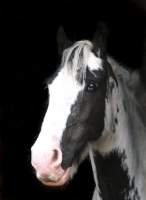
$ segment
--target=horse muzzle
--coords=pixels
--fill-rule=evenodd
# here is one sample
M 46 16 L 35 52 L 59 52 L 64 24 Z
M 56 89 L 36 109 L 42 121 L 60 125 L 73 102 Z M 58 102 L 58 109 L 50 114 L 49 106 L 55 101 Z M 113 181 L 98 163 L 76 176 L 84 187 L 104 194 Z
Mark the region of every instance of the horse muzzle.
M 40 152 L 40 148 L 36 148 L 36 146 L 34 145 L 31 150 L 31 163 L 32 165 L 36 171 L 36 175 L 39 180 L 44 184 L 50 186 L 60 186 L 65 184 L 69 178 L 71 167 L 67 168 L 66 170 L 62 169 L 61 165 L 62 161 L 62 152 L 60 148 L 56 146 L 53 148 L 49 149 L 45 149 L 45 151 L 42 147 Z

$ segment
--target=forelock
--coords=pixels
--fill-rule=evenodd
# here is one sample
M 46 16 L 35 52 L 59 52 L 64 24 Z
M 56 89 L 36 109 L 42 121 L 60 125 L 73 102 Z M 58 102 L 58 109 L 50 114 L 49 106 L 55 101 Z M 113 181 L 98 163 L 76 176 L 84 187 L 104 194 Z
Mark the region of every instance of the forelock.
M 77 79 L 76 80 L 79 84 L 83 84 L 84 81 L 86 77 L 86 70 L 88 61 L 89 53 L 92 51 L 93 47 L 92 43 L 90 41 L 84 40 L 83 41 L 79 41 L 73 44 L 74 45 L 64 51 L 62 59 L 61 68 L 63 68 L 64 71 L 72 76 L 73 79 Z

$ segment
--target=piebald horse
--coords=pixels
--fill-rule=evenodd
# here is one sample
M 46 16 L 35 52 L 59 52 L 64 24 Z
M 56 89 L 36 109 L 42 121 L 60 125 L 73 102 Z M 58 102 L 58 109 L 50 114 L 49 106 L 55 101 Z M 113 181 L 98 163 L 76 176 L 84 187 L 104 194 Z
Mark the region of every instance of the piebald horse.
M 37 139 L 31 149 L 31 163 L 36 172 L 36 177 L 44 184 L 48 186 L 59 186 L 63 185 L 70 180 L 77 171 L 78 167 L 83 160 L 89 156 L 91 161 L 95 183 L 95 188 L 93 196 L 93 200 L 146 200 L 146 94 L 145 90 L 142 86 L 138 70 L 132 70 L 122 66 L 106 54 L 107 28 L 104 23 L 99 22 L 92 41 L 85 40 L 77 41 L 72 44 L 66 35 L 62 27 L 59 28 L 57 37 L 58 45 L 58 49 L 62 59 L 59 67 L 51 78 L 47 81 L 49 97 L 48 107 L 43 121 L 40 133 Z

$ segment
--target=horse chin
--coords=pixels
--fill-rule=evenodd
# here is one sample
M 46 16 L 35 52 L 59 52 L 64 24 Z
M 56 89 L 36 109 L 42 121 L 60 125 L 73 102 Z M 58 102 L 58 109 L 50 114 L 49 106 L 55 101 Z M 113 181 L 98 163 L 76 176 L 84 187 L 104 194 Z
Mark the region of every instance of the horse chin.
M 57 186 L 61 186 L 65 184 L 68 180 L 70 176 L 71 167 L 70 166 L 58 180 L 54 182 L 55 181 L 41 181 L 44 185 L 49 186 L 54 186 L 52 187 Z

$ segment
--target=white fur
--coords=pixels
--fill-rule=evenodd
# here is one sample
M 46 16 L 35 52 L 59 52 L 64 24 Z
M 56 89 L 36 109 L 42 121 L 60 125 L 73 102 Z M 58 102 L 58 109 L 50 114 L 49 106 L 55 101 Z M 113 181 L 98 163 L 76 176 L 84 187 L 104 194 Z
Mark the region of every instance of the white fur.
M 74 81 L 68 76 L 64 70 L 63 68 L 59 73 L 57 77 L 49 87 L 49 91 L 50 95 L 49 100 L 49 105 L 43 122 L 42 125 L 41 131 L 37 140 L 33 148 L 37 148 L 39 152 L 40 150 L 45 151 L 48 147 L 52 148 L 53 143 L 57 143 L 58 147 L 59 146 L 61 139 L 62 135 L 66 125 L 67 119 L 70 113 L 72 104 L 76 101 L 78 93 L 82 90 L 82 87 L 78 85 L 76 81 Z
M 109 60 L 113 68 L 113 70 L 118 81 L 118 89 L 115 85 L 112 94 L 108 93 L 109 95 L 106 101 L 106 105 L 105 128 L 100 139 L 94 144 L 94 148 L 98 150 L 104 157 L 116 148 L 120 154 L 125 150 L 127 159 L 122 161 L 123 169 L 128 169 L 128 173 L 130 180 L 129 185 L 131 186 L 133 178 L 135 178 L 135 186 L 138 190 L 141 200 L 145 200 L 146 196 L 146 189 L 145 191 L 146 185 L 146 124 L 145 126 L 146 118 L 146 106 L 145 108 L 146 93 L 140 84 L 139 77 L 138 73 L 131 73 L 121 67 L 113 60 L 110 57 Z M 118 122 L 116 126 L 115 133 L 113 133 L 113 127 L 114 121 L 117 116 Z M 128 199 L 135 200 L 133 194 L 134 194 L 132 189 L 129 193 Z M 109 84 L 115 82 L 111 78 Z M 117 104 L 120 111 L 117 114 Z M 126 112 L 123 104 L 123 100 L 126 108 Z M 140 95 L 135 95 L 138 93 Z

